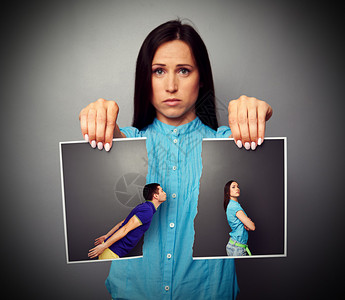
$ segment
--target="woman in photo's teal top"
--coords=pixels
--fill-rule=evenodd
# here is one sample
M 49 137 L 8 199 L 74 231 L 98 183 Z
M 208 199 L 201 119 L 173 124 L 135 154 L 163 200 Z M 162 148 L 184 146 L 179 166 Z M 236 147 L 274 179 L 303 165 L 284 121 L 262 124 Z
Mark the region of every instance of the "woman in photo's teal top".
M 255 231 L 255 224 L 246 214 L 241 206 L 238 201 L 238 197 L 240 196 L 240 189 L 238 183 L 232 180 L 225 185 L 224 190 L 224 208 L 226 212 L 228 222 L 231 228 L 230 237 L 228 244 L 226 246 L 227 256 L 239 256 L 252 255 L 247 245 L 248 237 L 248 231 Z
M 143 257 L 129 260 L 113 260 L 106 285 L 113 299 L 236 299 L 238 288 L 234 261 L 226 259 L 208 260 L 193 260 L 192 251 L 194 236 L 194 219 L 196 215 L 202 164 L 201 151 L 203 138 L 233 138 L 239 148 L 243 147 L 247 150 L 254 149 L 264 142 L 265 122 L 272 116 L 272 108 L 265 102 L 252 97 L 243 96 L 229 102 L 229 126 L 218 127 L 212 71 L 206 47 L 198 33 L 192 27 L 177 20 L 164 23 L 153 30 L 144 41 L 138 55 L 135 78 L 134 105 L 134 113 L 132 127 L 119 127 L 117 123 L 119 108 L 117 102 L 99 99 L 85 107 L 80 113 L 80 121 L 82 134 L 92 147 L 110 151 L 113 138 L 124 138 L 147 137 L 146 146 L 148 154 L 148 166 L 147 183 L 160 182 L 167 195 L 167 201 L 159 207 L 144 238 Z

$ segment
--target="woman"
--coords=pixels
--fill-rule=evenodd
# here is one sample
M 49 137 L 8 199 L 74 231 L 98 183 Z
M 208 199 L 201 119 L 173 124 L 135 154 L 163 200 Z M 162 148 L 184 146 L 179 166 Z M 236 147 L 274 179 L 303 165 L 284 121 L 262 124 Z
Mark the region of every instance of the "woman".
M 206 47 L 197 32 L 190 26 L 177 21 L 170 21 L 159 26 L 150 33 L 143 43 L 137 59 L 135 83 L 133 127 L 119 128 L 116 122 L 119 108 L 115 102 L 100 99 L 84 108 L 80 114 L 81 132 L 93 148 L 110 150 L 113 137 L 147 137 L 148 166 L 147 183 L 159 181 L 167 194 L 167 202 L 160 206 L 158 214 L 153 218 L 150 228 L 145 235 L 142 258 L 133 260 L 113 261 L 106 285 L 113 298 L 136 299 L 159 299 L 163 297 L 175 298 L 210 299 L 221 298 L 236 299 L 238 288 L 233 260 L 192 260 L 192 250 L 194 235 L 193 223 L 197 210 L 197 204 L 202 166 L 201 155 L 202 138 L 223 138 L 234 137 L 236 144 L 240 147 L 244 146 L 248 150 L 262 143 L 264 138 L 265 122 L 272 115 L 272 109 L 266 102 L 244 96 L 229 103 L 229 123 L 231 128 L 224 126 L 218 128 L 215 110 L 215 99 L 212 72 Z
M 232 230 L 230 233 L 230 238 L 228 243 L 226 247 L 227 255 L 230 256 L 242 256 L 251 255 L 250 251 L 247 244 L 248 238 L 248 231 L 255 231 L 255 225 L 250 218 L 248 218 L 238 201 L 238 197 L 240 196 L 240 189 L 238 183 L 232 180 L 225 185 L 224 190 L 224 208 L 226 212 L 228 222 Z

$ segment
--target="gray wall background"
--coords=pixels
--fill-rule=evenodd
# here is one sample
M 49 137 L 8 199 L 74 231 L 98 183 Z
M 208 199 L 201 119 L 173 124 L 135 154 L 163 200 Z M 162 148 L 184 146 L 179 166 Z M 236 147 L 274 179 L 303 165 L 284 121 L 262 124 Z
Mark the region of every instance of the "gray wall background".
M 226 106 L 228 101 L 245 94 L 266 100 L 273 106 L 274 114 L 267 127 L 267 136 L 288 136 L 288 257 L 280 259 L 251 259 L 236 261 L 239 284 L 242 292 L 240 299 L 290 299 L 337 294 L 341 288 L 339 274 L 343 254 L 342 221 L 343 211 L 342 183 L 344 166 L 343 149 L 344 108 L 343 99 L 344 66 L 343 9 L 334 3 L 302 1 L 144 1 L 59 1 L 12 3 L 2 5 L 1 88 L 2 167 L 1 178 L 2 269 L 4 274 L 4 285 L 10 289 L 12 298 L 53 299 L 110 299 L 104 285 L 110 263 L 67 265 L 65 259 L 58 142 L 81 139 L 78 117 L 81 108 L 100 97 L 116 100 L 120 107 L 119 125 L 124 126 L 131 125 L 135 62 L 140 45 L 150 30 L 165 21 L 179 17 L 192 19 L 208 48 L 213 70 L 221 124 L 227 124 Z

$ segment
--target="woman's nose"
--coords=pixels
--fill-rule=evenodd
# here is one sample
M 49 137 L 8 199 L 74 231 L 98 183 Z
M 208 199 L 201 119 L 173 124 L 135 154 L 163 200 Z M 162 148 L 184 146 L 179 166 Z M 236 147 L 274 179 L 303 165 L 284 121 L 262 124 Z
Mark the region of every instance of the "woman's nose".
M 174 93 L 177 92 L 178 88 L 177 79 L 175 75 L 176 74 L 171 74 L 167 76 L 166 87 L 166 91 L 170 93 Z

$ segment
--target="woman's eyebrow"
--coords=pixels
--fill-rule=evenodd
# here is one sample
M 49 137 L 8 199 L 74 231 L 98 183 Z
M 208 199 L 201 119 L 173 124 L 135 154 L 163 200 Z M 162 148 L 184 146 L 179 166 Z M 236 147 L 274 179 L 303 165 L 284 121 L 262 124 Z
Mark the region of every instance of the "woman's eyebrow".
M 188 64 L 179 64 L 175 66 L 177 66 L 178 67 L 185 66 L 194 67 L 192 65 Z
M 193 68 L 193 66 L 189 64 L 177 64 L 176 67 L 188 66 L 192 68 Z M 152 64 L 152 66 L 166 66 L 166 64 L 159 63 L 156 63 Z

